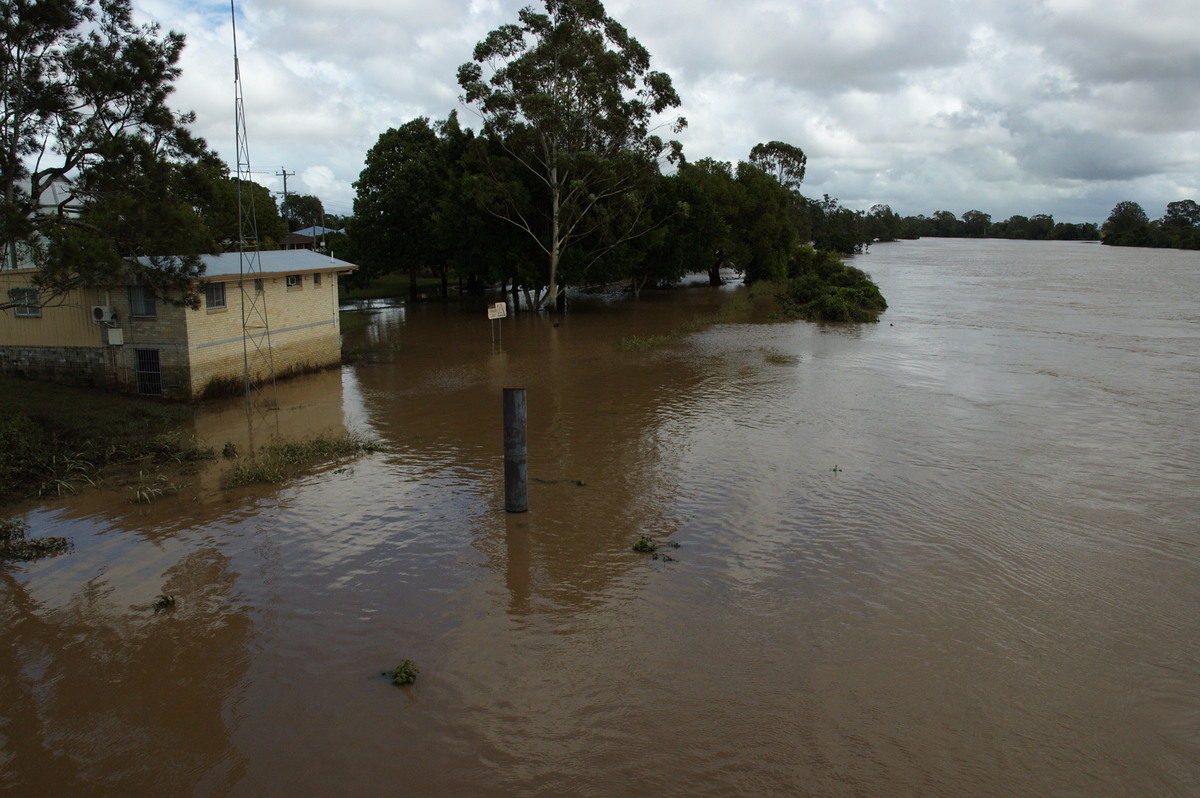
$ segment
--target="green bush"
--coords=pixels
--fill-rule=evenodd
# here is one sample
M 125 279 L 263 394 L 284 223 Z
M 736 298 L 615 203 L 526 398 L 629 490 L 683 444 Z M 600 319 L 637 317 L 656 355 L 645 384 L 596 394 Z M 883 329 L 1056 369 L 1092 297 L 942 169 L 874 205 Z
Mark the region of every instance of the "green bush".
M 789 266 L 789 281 L 779 295 L 785 314 L 790 317 L 816 321 L 849 323 L 877 321 L 878 314 L 887 309 L 887 304 L 878 287 L 864 271 L 846 264 L 833 252 L 803 247 L 795 254 Z

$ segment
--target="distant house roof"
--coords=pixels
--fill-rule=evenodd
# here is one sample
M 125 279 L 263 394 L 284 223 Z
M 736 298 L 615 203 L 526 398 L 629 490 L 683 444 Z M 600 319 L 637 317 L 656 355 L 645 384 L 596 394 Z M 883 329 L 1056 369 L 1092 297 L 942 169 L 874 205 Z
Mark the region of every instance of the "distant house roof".
M 305 249 L 273 250 L 257 252 L 257 272 L 263 276 L 324 271 L 349 271 L 357 269 L 357 265 Z M 205 268 L 205 277 L 236 277 L 254 268 L 253 253 L 243 253 L 234 252 L 215 255 L 200 255 Z M 147 264 L 149 259 L 138 259 Z
M 314 237 L 297 233 L 287 233 L 280 243 L 283 249 L 313 249 L 316 241 Z
M 312 237 L 316 237 L 324 235 L 345 234 L 345 229 L 335 229 L 318 226 L 313 226 L 294 231 L 292 234 Z

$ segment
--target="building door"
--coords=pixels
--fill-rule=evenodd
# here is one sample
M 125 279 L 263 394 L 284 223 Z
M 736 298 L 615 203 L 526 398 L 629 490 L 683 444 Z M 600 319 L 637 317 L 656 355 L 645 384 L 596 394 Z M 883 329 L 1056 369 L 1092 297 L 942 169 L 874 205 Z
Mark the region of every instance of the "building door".
M 135 349 L 137 360 L 137 382 L 139 394 L 162 396 L 162 379 L 159 350 L 153 350 Z

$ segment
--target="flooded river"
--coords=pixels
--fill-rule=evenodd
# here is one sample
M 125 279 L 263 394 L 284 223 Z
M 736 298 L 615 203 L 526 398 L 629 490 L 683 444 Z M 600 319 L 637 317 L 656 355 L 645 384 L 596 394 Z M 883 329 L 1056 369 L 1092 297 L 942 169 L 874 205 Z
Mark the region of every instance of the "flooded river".
M 1093 244 L 930 240 L 876 246 L 856 263 L 871 273 L 892 306 L 878 326 L 826 327 L 802 323 L 723 324 L 680 335 L 690 321 L 741 297 L 744 289 L 697 286 L 632 300 L 580 299 L 556 328 L 545 316 L 509 316 L 494 344 L 484 310 L 427 305 L 381 309 L 345 345 L 372 352 L 354 365 L 279 386 L 283 434 L 355 431 L 384 441 L 386 450 L 267 491 L 223 493 L 218 462 L 178 495 L 141 507 L 120 492 L 96 492 L 25 511 L 31 534 L 73 537 L 72 555 L 0 569 L 0 792 L 17 795 L 455 795 L 1184 796 L 1200 794 L 1200 268 L 1197 253 L 1112 249 Z M 530 513 L 504 514 L 502 388 L 528 389 Z M 206 408 L 196 430 L 219 450 L 247 433 L 239 406 Z M 408 658 L 421 670 L 415 686 L 397 689 L 379 674 Z M 680 545 L 658 560 L 630 550 L 641 534 Z M 668 336 L 643 351 L 620 346 L 625 337 Z M 175 608 L 155 614 L 157 595 L 174 595 Z

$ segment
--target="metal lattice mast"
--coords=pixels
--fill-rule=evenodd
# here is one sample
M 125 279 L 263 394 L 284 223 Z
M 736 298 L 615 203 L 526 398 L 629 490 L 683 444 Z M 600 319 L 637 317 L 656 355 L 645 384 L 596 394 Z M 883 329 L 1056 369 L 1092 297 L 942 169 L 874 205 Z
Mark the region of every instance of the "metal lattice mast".
M 275 389 L 275 376 L 268 319 L 266 293 L 262 278 L 255 204 L 253 200 L 252 186 L 240 68 L 238 59 L 234 0 L 231 0 L 235 83 L 235 111 L 237 166 L 236 180 L 238 211 L 239 282 L 241 297 L 244 353 L 244 377 L 246 405 L 252 431 L 254 418 L 276 408 Z

